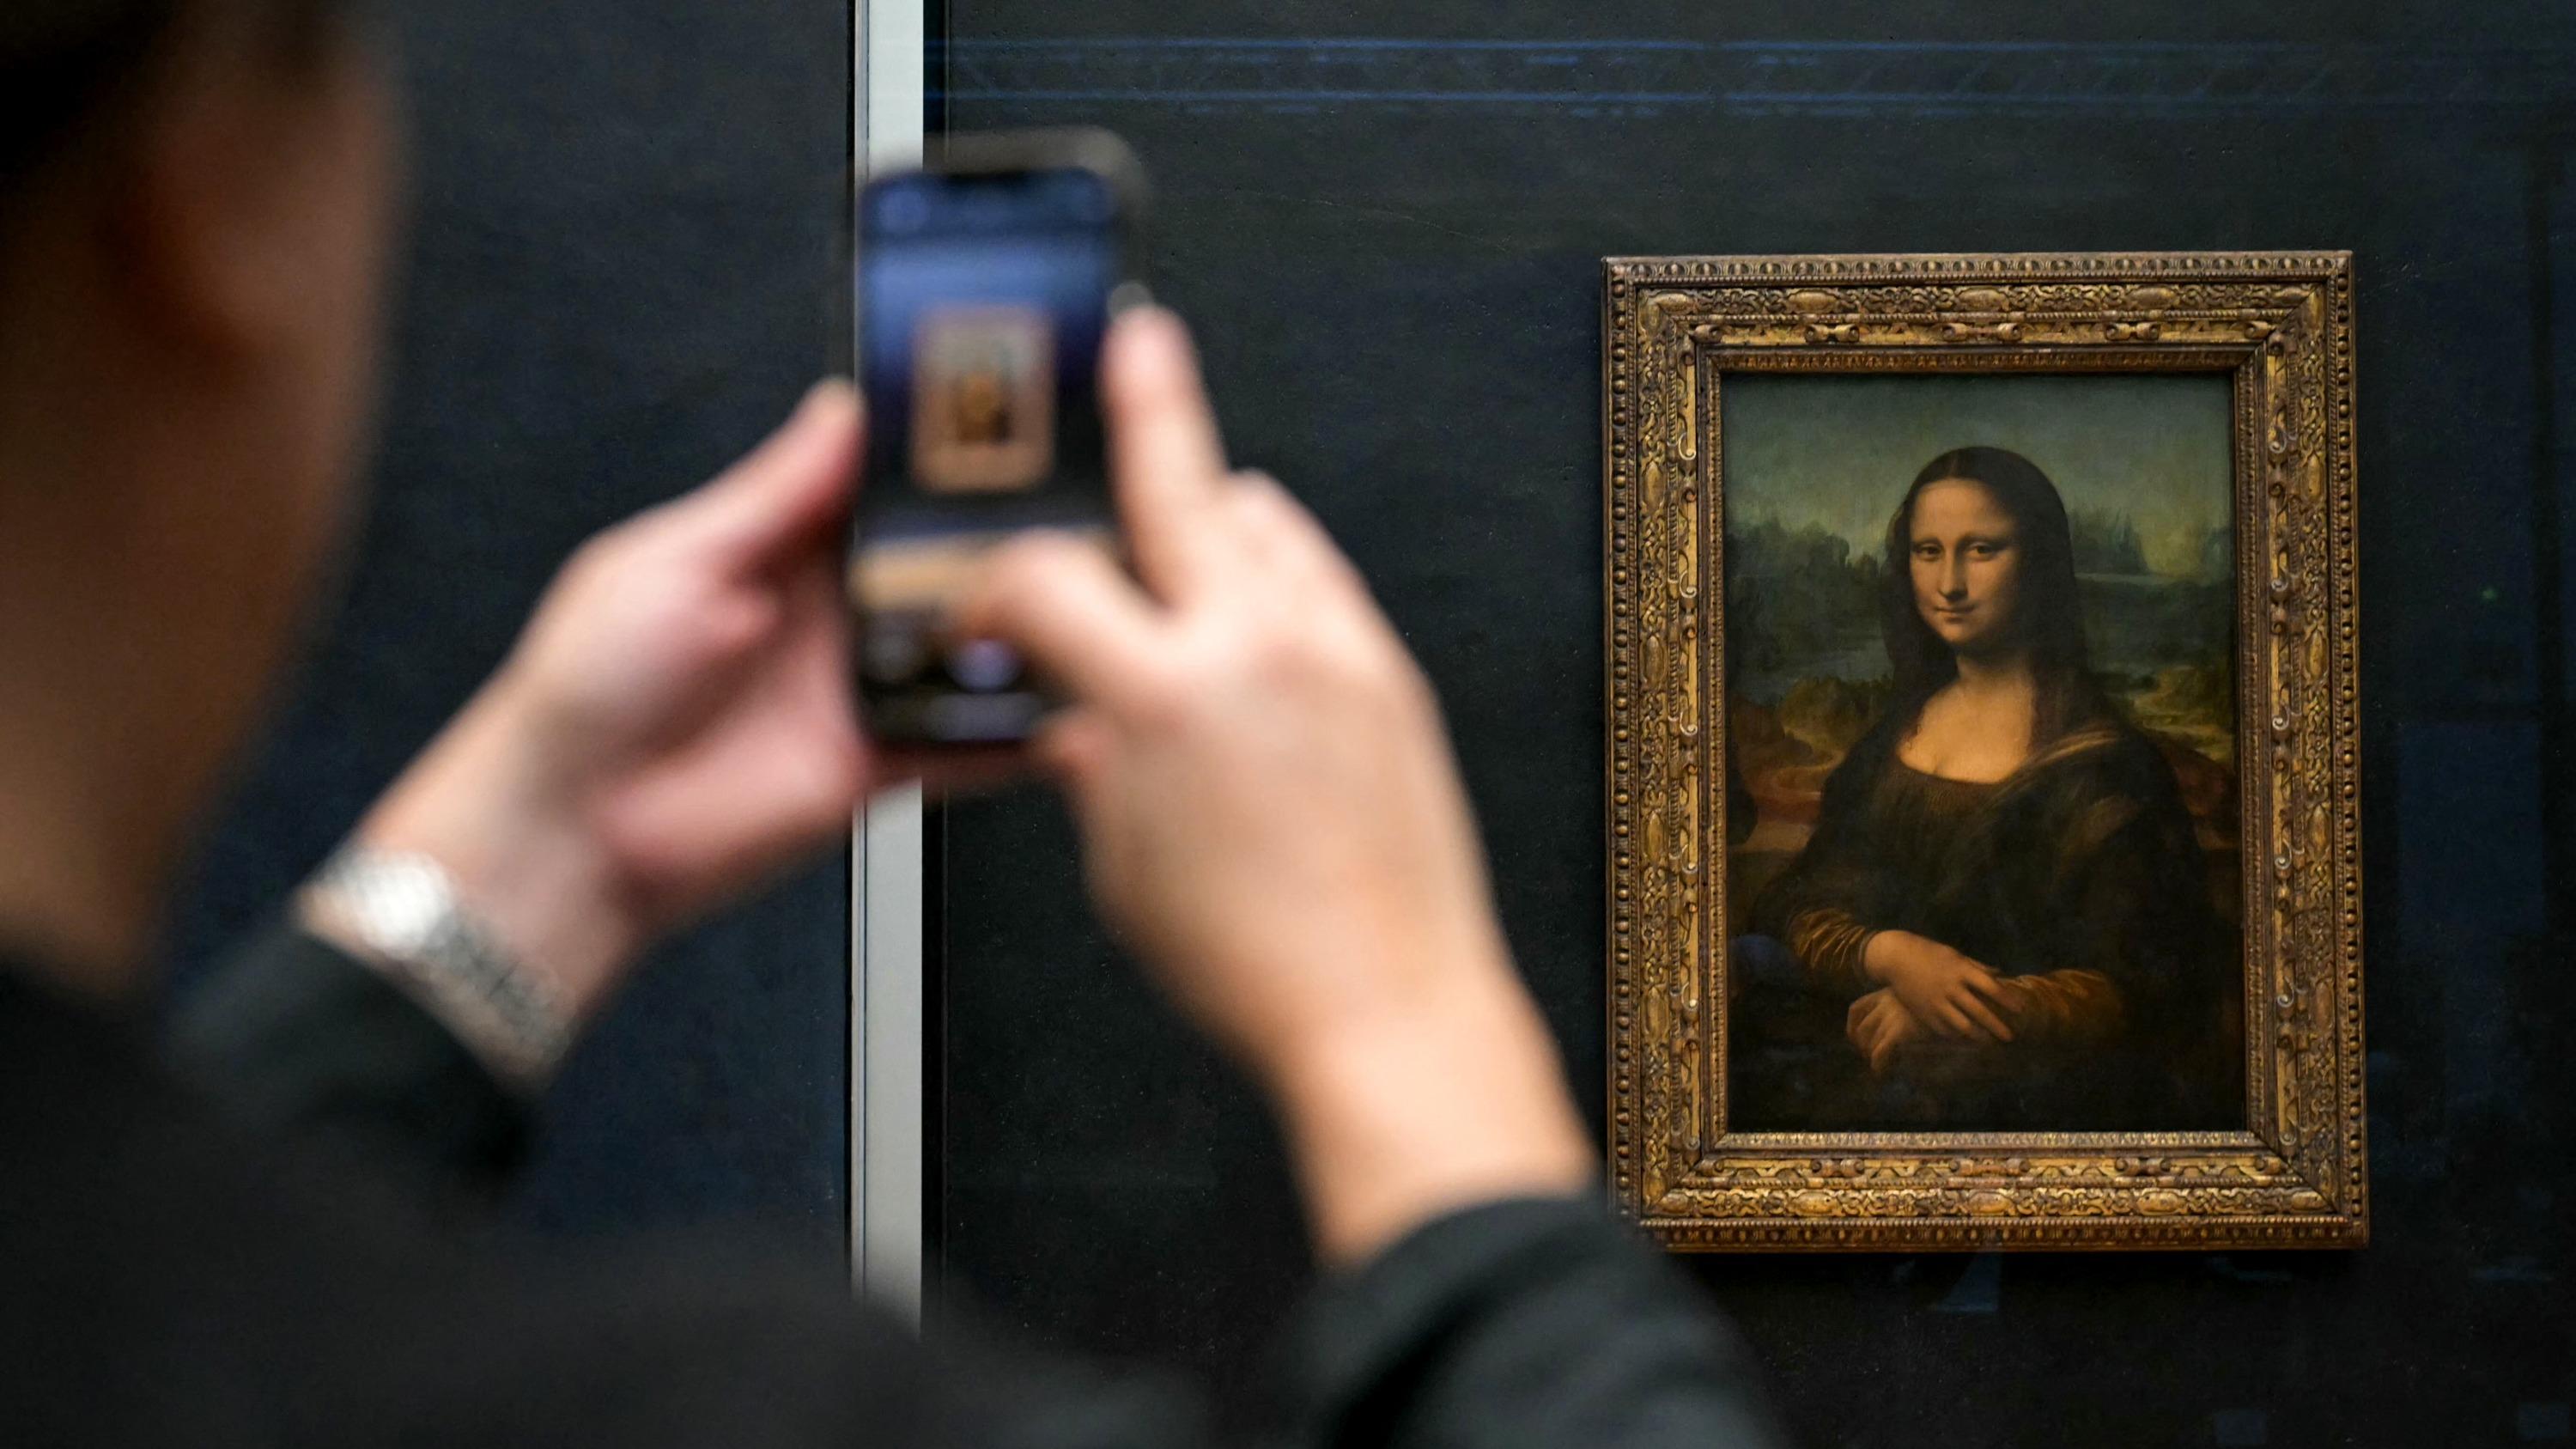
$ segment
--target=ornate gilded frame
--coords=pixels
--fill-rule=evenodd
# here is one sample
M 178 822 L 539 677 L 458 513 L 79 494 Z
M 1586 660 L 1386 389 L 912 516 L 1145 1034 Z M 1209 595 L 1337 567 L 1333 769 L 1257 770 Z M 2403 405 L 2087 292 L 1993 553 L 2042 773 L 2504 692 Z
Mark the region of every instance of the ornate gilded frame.
M 2346 252 L 1606 258 L 1604 351 L 1610 1180 L 1616 1205 L 1669 1247 L 1690 1250 L 2354 1247 L 2368 1236 L 2362 1034 L 2352 290 L 2348 253 Z M 2185 1133 L 1746 1133 L 1727 1127 L 1723 649 L 1723 376 L 1750 369 L 1809 372 L 2218 371 L 2233 375 L 2248 1131 Z

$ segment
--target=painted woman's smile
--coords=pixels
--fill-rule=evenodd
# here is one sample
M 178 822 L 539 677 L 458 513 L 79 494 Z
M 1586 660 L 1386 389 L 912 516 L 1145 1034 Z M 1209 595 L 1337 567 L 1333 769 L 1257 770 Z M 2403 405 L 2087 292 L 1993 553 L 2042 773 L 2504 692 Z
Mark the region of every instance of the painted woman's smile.
M 1970 478 L 1931 483 L 1918 494 L 1913 511 L 1909 565 L 1918 612 L 1932 631 L 1954 649 L 1966 653 L 1981 653 L 2006 644 L 2013 636 L 2012 617 L 2018 593 L 2019 551 L 2014 521 L 1984 484 Z

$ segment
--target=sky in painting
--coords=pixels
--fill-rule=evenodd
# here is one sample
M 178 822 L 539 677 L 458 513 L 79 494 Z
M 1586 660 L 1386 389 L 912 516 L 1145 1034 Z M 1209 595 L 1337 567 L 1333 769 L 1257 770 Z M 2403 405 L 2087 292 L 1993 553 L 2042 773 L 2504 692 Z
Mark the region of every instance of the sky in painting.
M 1726 505 L 1731 529 L 1770 519 L 1796 529 L 1813 525 L 1848 539 L 1856 554 L 1880 550 L 1888 520 L 1918 470 L 1943 451 L 1970 444 L 2005 447 L 2030 459 L 2056 483 L 2070 511 L 2124 514 L 2137 532 L 2150 570 L 2169 577 L 2206 577 L 2214 563 L 2211 536 L 2229 528 L 2232 496 L 2230 382 L 2225 375 L 1940 375 L 1774 374 L 1730 372 L 1720 381 Z

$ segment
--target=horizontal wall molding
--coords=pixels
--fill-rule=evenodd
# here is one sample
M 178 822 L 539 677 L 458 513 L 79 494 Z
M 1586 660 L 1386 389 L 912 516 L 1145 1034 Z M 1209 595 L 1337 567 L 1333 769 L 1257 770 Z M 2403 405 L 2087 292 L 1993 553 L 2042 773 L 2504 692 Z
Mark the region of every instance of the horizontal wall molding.
M 954 40 L 929 47 L 936 101 L 1043 105 L 1253 108 L 1458 107 L 1630 114 L 1707 106 L 1752 113 L 2165 113 L 2396 110 L 2489 118 L 2565 106 L 2576 93 L 2576 50 L 2279 43 L 1706 43 L 1652 40 L 1594 42 L 1108 38 L 1047 40 Z

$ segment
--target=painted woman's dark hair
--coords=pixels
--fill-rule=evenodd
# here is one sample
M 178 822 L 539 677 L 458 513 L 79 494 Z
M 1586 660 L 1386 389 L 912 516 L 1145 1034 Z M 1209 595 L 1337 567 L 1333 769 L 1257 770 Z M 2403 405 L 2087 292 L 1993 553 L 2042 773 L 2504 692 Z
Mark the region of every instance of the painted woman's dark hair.
M 2071 524 L 2060 493 L 2044 472 L 2023 456 L 2001 448 L 1972 446 L 1947 451 L 1920 470 L 1888 525 L 1880 605 L 1882 633 L 1894 673 L 1893 712 L 1907 729 L 1928 699 L 1958 674 L 1955 652 L 1920 616 L 1911 579 L 1912 518 L 1919 495 L 1932 484 L 1963 479 L 1982 485 L 2014 523 L 2018 556 L 2018 598 L 2010 625 L 2029 654 L 2038 689 L 2032 744 L 2035 749 L 2111 711 L 2112 705 L 2091 674 L 2076 573 Z

